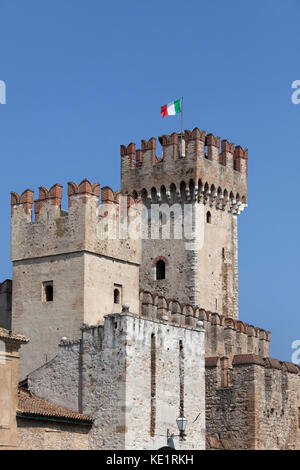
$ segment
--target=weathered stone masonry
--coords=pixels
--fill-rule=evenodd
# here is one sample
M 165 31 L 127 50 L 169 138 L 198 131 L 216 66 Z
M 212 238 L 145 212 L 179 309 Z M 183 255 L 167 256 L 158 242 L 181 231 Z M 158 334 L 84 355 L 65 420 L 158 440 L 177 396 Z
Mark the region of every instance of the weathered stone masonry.
M 125 312 L 120 314 L 112 314 L 105 317 L 104 325 L 96 327 L 82 327 L 81 349 L 77 344 L 61 343 L 59 354 L 49 363 L 29 375 L 28 384 L 31 391 L 38 396 L 45 398 L 51 395 L 53 402 L 61 406 L 65 405 L 68 394 L 73 410 L 80 401 L 83 413 L 93 416 L 94 423 L 89 435 L 89 449 L 156 449 L 165 444 L 167 427 L 172 432 L 176 432 L 176 420 L 183 405 L 185 414 L 189 422 L 189 441 L 178 441 L 178 448 L 188 448 L 201 449 L 205 448 L 205 394 L 204 361 L 204 331 L 201 326 L 185 326 L 159 319 L 144 318 Z M 155 375 L 155 388 L 153 388 L 153 371 Z M 184 379 L 184 395 L 181 385 Z
M 232 363 L 226 358 L 212 357 L 206 359 L 206 443 L 208 449 L 263 449 L 268 450 L 281 449 L 300 449 L 299 419 L 300 387 L 300 368 L 294 364 L 283 362 L 270 358 L 263 358 L 254 354 L 234 356 Z

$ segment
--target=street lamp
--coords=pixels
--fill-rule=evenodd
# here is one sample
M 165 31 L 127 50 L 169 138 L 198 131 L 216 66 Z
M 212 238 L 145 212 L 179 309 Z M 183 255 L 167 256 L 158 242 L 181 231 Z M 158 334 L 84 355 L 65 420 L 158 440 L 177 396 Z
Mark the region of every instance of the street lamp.
M 187 422 L 187 420 L 182 413 L 176 420 L 179 432 L 179 435 L 171 434 L 170 433 L 169 429 L 167 429 L 167 446 L 171 448 L 175 449 L 175 447 L 173 439 L 175 437 L 180 437 L 180 441 L 184 441 L 186 437 L 185 431 Z
M 176 420 L 179 431 L 179 435 L 181 439 L 181 440 L 185 440 L 185 428 L 186 430 L 187 419 L 181 414 Z

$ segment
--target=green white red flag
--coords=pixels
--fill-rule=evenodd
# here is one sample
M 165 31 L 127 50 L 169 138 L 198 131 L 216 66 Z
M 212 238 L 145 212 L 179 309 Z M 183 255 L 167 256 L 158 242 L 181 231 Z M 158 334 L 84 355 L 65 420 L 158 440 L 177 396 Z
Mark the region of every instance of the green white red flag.
M 168 104 L 161 106 L 161 113 L 163 118 L 166 116 L 175 115 L 181 112 L 182 110 L 182 100 L 181 98 L 179 99 L 174 101 Z

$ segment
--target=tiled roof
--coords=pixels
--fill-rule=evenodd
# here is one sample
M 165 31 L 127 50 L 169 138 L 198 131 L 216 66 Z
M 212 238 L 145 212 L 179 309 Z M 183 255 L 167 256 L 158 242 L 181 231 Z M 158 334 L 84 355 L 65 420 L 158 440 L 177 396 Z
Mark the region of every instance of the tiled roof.
M 3 328 L 0 328 L 0 339 L 6 339 L 11 340 L 17 342 L 24 343 L 28 343 L 29 341 L 29 339 L 24 336 L 13 332 Z
M 78 422 L 86 424 L 93 424 L 93 418 L 87 415 L 72 411 L 49 402 L 35 396 L 29 391 L 20 387 L 18 395 L 18 401 L 17 414 L 22 416 L 37 416 L 41 417 L 62 419 L 70 421 Z

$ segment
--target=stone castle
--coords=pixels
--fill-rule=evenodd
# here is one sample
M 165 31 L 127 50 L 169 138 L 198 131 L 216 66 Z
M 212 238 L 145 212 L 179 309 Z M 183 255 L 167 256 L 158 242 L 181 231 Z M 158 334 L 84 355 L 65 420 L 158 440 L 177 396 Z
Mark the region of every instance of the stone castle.
M 300 449 L 300 369 L 294 364 L 269 358 L 270 332 L 242 322 L 238 310 L 238 250 L 237 217 L 247 206 L 247 150 L 214 136 L 196 128 L 181 135 L 175 133 L 159 137 L 163 155 L 157 158 L 156 139 L 142 140 L 140 150 L 132 143 L 121 147 L 121 191 L 114 191 L 107 186 L 101 188 L 101 205 L 99 205 L 100 185 L 84 180 L 79 184 L 68 182 L 68 212 L 61 209 L 63 186 L 40 187 L 38 200 L 29 188 L 21 194 L 11 192 L 11 257 L 13 265 L 13 279 L 4 281 L 0 287 L 0 343 L 4 345 L 0 352 L 0 402 L 7 411 L 0 414 L 0 447 L 27 449 L 157 449 L 165 445 L 167 430 L 176 434 L 176 419 L 181 415 L 187 419 L 186 435 L 174 437 L 177 449 Z

